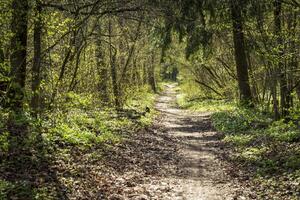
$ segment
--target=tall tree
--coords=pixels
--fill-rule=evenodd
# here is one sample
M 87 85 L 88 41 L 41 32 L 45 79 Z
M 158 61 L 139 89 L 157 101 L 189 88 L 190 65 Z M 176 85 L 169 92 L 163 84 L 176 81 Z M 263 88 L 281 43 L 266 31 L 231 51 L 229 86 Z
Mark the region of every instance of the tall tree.
M 100 25 L 100 21 L 99 19 L 98 23 L 96 31 L 97 31 L 96 36 L 96 61 L 97 69 L 99 76 L 99 91 L 101 100 L 105 103 L 108 103 L 109 101 L 109 96 L 108 92 L 109 86 L 109 75 L 107 65 L 105 62 L 105 51 L 104 53 L 105 48 L 103 48 L 103 44 L 102 40 L 103 28 L 101 23 Z
M 7 80 L 6 80 L 3 78 L 7 75 L 5 71 L 7 70 L 4 69 L 5 59 L 4 52 L 2 48 L 1 47 L 0 45 L 0 105 L 4 105 L 5 98 L 5 94 L 7 87 Z
M 275 30 L 274 28 L 276 39 L 277 37 L 277 44 L 279 51 L 278 50 L 278 55 L 277 70 L 279 74 L 280 92 L 280 104 L 282 118 L 288 115 L 289 105 L 288 96 L 289 98 L 288 89 L 289 91 L 288 86 L 286 72 L 287 71 L 286 66 L 283 61 L 284 52 L 283 51 L 283 46 L 282 25 L 281 21 L 282 11 L 282 0 L 275 0 L 274 3 L 274 18 Z
M 121 107 L 120 95 L 119 86 L 117 79 L 117 69 L 116 56 L 117 52 L 116 49 L 113 49 L 112 39 L 113 31 L 112 22 L 110 18 L 109 21 L 108 29 L 109 35 L 109 50 L 110 64 L 111 72 L 112 84 L 112 88 L 114 96 L 114 103 L 117 109 L 120 109 Z
M 241 3 L 237 0 L 231 0 L 230 2 L 231 14 L 232 21 L 233 35 L 234 46 L 235 58 L 238 83 L 240 94 L 240 99 L 242 103 L 242 104 L 251 105 L 253 100 L 250 87 L 248 71 L 248 64 L 246 54 L 245 42 L 243 30 L 243 28 L 242 11 L 241 13 L 242 7 Z
M 42 16 L 41 18 L 42 12 L 41 0 L 36 0 L 36 11 L 35 9 L 36 17 L 34 23 L 34 55 L 33 59 L 32 76 L 32 90 L 31 107 L 34 114 L 35 115 L 37 115 L 40 109 L 40 93 L 41 73 L 41 46 L 42 24 Z
M 10 59 L 11 61 L 11 73 L 10 75 L 11 79 L 11 83 L 8 94 L 9 96 L 9 101 L 11 108 L 15 111 L 22 111 L 25 86 L 26 72 L 26 67 L 27 45 L 27 28 L 28 4 L 28 0 L 12 0 L 12 16 L 11 29 L 13 35 L 11 41 L 11 51 L 12 51 Z
M 157 91 L 156 83 L 155 78 L 155 52 L 153 49 L 151 53 L 151 59 L 150 57 L 151 61 L 150 64 L 149 68 L 150 66 L 148 77 L 149 84 L 151 87 L 152 91 L 156 93 Z

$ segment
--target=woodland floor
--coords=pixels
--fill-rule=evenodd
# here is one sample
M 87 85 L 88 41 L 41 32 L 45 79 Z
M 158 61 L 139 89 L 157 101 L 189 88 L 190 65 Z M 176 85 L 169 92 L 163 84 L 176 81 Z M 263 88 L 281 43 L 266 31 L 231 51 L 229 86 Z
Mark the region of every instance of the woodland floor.
M 231 176 L 236 169 L 228 163 L 222 158 L 225 152 L 223 143 L 221 141 L 222 136 L 211 128 L 210 113 L 193 113 L 189 111 L 178 108 L 176 104 L 176 95 L 175 84 L 166 85 L 165 91 L 157 98 L 156 109 L 161 113 L 153 126 L 147 130 L 140 133 L 135 136 L 116 148 L 113 154 L 108 155 L 110 160 L 114 159 L 115 163 L 110 161 L 110 166 L 120 172 L 114 179 L 111 179 L 107 185 L 107 191 L 103 191 L 103 199 L 127 199 L 146 200 L 150 199 L 157 200 L 185 200 L 198 200 L 251 199 L 251 192 L 244 188 L 242 183 L 238 179 Z
M 243 174 L 238 168 L 225 160 L 228 150 L 222 142 L 223 135 L 214 131 L 211 125 L 210 113 L 197 113 L 178 108 L 176 104 L 176 84 L 169 84 L 156 100 L 156 108 L 160 114 L 153 125 L 147 128 L 126 134 L 126 130 L 122 131 L 124 141 L 114 146 L 107 144 L 107 148 L 95 146 L 90 149 L 82 149 L 74 147 L 62 148 L 57 148 L 57 153 L 51 156 L 32 156 L 32 150 L 27 152 L 18 162 L 22 164 L 13 165 L 11 170 L 0 169 L 0 178 L 12 181 L 19 185 L 9 190 L 7 194 L 10 199 L 78 200 L 185 200 L 231 200 L 256 199 L 250 190 L 246 180 L 242 180 Z M 43 152 L 37 148 L 36 152 Z M 0 189 L 0 199 L 2 194 Z

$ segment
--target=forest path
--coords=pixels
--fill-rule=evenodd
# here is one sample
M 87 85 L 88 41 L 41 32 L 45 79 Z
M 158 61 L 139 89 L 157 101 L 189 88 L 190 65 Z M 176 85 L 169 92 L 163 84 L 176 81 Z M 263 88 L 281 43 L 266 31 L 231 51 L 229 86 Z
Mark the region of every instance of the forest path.
M 238 184 L 234 184 L 230 177 L 226 172 L 226 165 L 219 157 L 222 147 L 218 133 L 212 130 L 210 119 L 211 113 L 193 113 L 189 111 L 178 108 L 176 104 L 176 98 L 177 94 L 176 89 L 177 84 L 168 84 L 166 87 L 164 92 L 157 98 L 156 108 L 161 114 L 160 120 L 157 120 L 156 125 L 161 127 L 168 138 L 170 138 L 175 141 L 178 149 L 178 153 L 180 156 L 180 161 L 176 168 L 176 172 L 170 172 L 164 182 L 173 183 L 176 185 L 172 193 L 172 197 L 164 197 L 168 199 L 205 200 L 241 199 L 246 199 L 243 197 L 238 197 L 237 193 L 238 189 Z
M 164 90 L 156 100 L 156 109 L 160 114 L 157 118 L 152 126 L 135 134 L 131 135 L 112 152 L 108 152 L 107 159 L 104 169 L 110 169 L 111 166 L 115 172 L 104 185 L 101 185 L 103 195 L 107 197 L 99 199 L 118 200 L 244 200 L 249 198 L 247 189 L 236 178 L 232 178 L 238 169 L 228 163 L 222 158 L 226 150 L 221 140 L 221 135 L 213 130 L 210 119 L 211 113 L 205 113 L 193 112 L 179 108 L 176 103 L 176 97 L 178 93 L 176 90 L 177 84 L 167 84 Z

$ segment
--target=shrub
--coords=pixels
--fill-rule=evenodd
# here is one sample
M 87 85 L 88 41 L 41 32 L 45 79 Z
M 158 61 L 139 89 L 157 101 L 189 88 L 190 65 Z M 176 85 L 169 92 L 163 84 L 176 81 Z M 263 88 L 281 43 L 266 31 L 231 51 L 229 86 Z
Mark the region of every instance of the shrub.
M 286 123 L 282 120 L 281 120 L 273 123 L 272 124 L 266 133 L 270 135 L 273 139 L 285 142 L 295 142 L 300 141 L 300 131 L 297 127 L 293 122 Z
M 227 133 L 236 133 L 245 131 L 249 129 L 250 128 L 250 124 L 248 120 L 243 116 L 236 112 L 227 112 L 223 111 L 223 112 L 214 113 L 212 116 L 213 126 L 219 131 L 221 131 Z

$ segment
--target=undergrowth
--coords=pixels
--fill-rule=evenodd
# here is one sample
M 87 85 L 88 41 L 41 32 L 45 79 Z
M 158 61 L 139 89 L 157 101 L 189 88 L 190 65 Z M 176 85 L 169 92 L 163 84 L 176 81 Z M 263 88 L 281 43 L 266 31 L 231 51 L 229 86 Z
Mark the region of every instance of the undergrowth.
M 180 108 L 187 109 L 194 111 L 205 112 L 225 111 L 233 110 L 235 104 L 232 102 L 227 100 L 223 100 L 203 97 L 196 95 L 198 94 L 188 93 L 180 93 L 177 97 L 177 104 Z M 176 90 L 182 90 L 180 87 Z M 186 91 L 186 90 L 187 89 L 183 90 Z
M 151 125 L 156 113 L 153 108 L 155 96 L 146 87 L 132 92 L 126 103 L 123 110 L 116 110 L 109 107 L 97 106 L 97 103 L 93 102 L 91 96 L 80 95 L 73 93 L 68 94 L 60 100 L 68 102 L 62 103 L 50 112 L 36 119 L 32 118 L 28 112 L 16 115 L 4 110 L 0 110 L 0 161 L 0 200 L 5 199 L 63 199 L 65 194 L 62 193 L 60 183 L 65 181 L 72 183 L 73 177 L 78 175 L 78 172 L 74 173 L 69 168 L 70 174 L 55 175 L 57 170 L 57 163 L 68 163 L 72 162 L 70 159 L 75 152 L 84 156 L 90 158 L 94 161 L 102 159 L 100 151 L 108 151 L 116 145 L 122 142 L 124 138 L 128 137 L 132 134 L 137 133 L 145 127 Z M 15 128 L 12 135 L 9 123 Z M 144 111 L 147 106 L 149 111 Z M 14 148 L 14 152 L 10 151 Z
M 180 107 L 195 111 L 205 112 L 212 111 L 213 113 L 211 117 L 213 127 L 218 131 L 224 133 L 223 142 L 228 146 L 226 155 L 229 161 L 241 169 L 241 176 L 250 176 L 253 190 L 256 192 L 258 199 L 299 199 L 300 193 L 300 139 L 299 114 L 295 113 L 291 114 L 289 123 L 284 120 L 274 121 L 272 116 L 255 109 L 246 109 L 241 107 L 235 103 L 223 100 L 219 100 L 200 98 L 195 95 L 191 95 L 187 93 L 177 96 L 177 103 Z M 185 88 L 183 92 L 187 91 Z
M 212 115 L 212 122 L 214 127 L 219 131 L 225 133 L 224 142 L 233 148 L 227 156 L 232 161 L 252 175 L 252 182 L 258 196 L 261 199 L 272 197 L 274 199 L 297 199 L 300 194 L 300 140 L 300 130 L 297 124 L 293 121 L 288 122 L 280 121 L 273 121 L 271 117 L 258 111 L 241 109 L 237 107 L 236 109 L 229 111 L 225 111 L 217 112 Z

